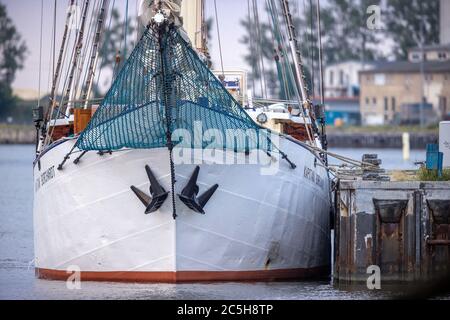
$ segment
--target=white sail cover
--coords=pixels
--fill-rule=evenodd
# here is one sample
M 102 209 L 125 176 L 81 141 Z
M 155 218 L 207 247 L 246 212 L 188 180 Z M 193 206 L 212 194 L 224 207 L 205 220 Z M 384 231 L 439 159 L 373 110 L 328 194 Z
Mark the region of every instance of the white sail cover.
M 139 9 L 138 15 L 140 24 L 145 27 L 151 22 L 151 20 L 157 12 L 159 6 L 166 16 L 173 20 L 177 26 L 182 26 L 182 21 L 180 17 L 181 9 L 181 4 L 182 0 L 140 0 Z

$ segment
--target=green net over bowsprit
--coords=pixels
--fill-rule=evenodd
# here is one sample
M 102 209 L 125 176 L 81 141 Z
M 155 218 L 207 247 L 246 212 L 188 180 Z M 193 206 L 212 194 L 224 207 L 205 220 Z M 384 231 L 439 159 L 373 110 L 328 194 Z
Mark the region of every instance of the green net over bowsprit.
M 257 149 L 270 149 L 269 139 L 262 137 L 267 135 L 249 116 L 212 73 L 175 27 L 171 27 L 166 31 L 162 32 L 152 28 L 148 28 L 118 75 L 102 103 L 77 141 L 77 147 L 82 150 L 116 150 L 124 148 L 144 149 L 166 147 L 172 139 L 174 145 L 181 144 L 186 147 L 218 148 L 240 150 Z

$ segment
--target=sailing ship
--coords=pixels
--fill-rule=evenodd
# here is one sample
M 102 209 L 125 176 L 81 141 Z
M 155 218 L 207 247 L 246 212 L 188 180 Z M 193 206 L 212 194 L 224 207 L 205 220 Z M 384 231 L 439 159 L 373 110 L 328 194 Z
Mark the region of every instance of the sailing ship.
M 98 22 L 94 32 L 92 50 L 87 62 L 87 80 L 78 103 L 74 99 L 77 86 L 72 67 L 68 68 L 66 99 L 58 107 L 55 97 L 64 62 L 63 56 L 67 42 L 67 24 L 54 77 L 50 103 L 45 116 L 42 108 L 35 109 L 35 118 L 39 131 L 39 140 L 34 168 L 34 210 L 35 262 L 37 277 L 44 279 L 67 279 L 70 270 L 79 270 L 82 281 L 176 282 L 304 279 L 328 274 L 330 262 L 330 182 L 324 154 L 314 151 L 320 149 L 321 139 L 313 130 L 312 113 L 299 111 L 309 119 L 303 123 L 304 141 L 264 129 L 251 118 L 208 68 L 204 61 L 204 53 L 196 49 L 196 42 L 204 42 L 198 24 L 181 17 L 181 12 L 187 12 L 199 18 L 204 15 L 203 0 L 174 1 L 164 0 L 143 1 L 141 17 L 146 27 L 138 43 L 117 74 L 108 92 L 97 107 L 89 103 L 101 36 L 105 26 L 108 0 L 101 0 L 98 6 Z M 299 56 L 295 53 L 293 59 L 297 64 L 297 80 L 300 106 L 310 109 L 306 94 L 300 97 L 303 86 Z M 82 14 L 75 45 L 80 49 L 86 16 Z M 282 9 L 288 22 L 291 17 L 287 0 L 282 0 Z M 82 64 L 76 49 L 72 61 L 75 70 Z M 86 11 L 90 1 L 85 0 L 82 12 Z M 292 28 L 291 46 L 296 45 Z

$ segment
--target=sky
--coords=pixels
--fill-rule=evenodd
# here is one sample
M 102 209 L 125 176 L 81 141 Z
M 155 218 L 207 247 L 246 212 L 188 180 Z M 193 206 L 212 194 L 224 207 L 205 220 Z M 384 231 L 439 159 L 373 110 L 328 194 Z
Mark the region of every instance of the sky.
M 39 60 L 41 13 L 41 0 L 0 0 L 0 2 L 6 5 L 8 14 L 11 18 L 28 46 L 28 51 L 24 69 L 19 71 L 13 84 L 13 88 L 38 90 L 39 76 Z M 243 58 L 247 50 L 246 46 L 239 41 L 244 32 L 239 21 L 247 17 L 247 0 L 217 0 L 220 35 L 222 46 L 224 65 L 224 69 L 249 69 Z M 52 35 L 53 17 L 53 6 L 54 0 L 44 0 L 42 65 L 41 82 L 43 92 L 47 92 L 49 85 L 49 77 Z M 67 7 L 69 0 L 57 0 L 57 50 L 61 41 Z M 214 66 L 220 66 L 220 58 L 217 42 L 217 31 L 214 24 L 212 32 L 213 38 L 209 45 Z M 129 0 L 129 7 L 130 19 L 135 19 L 139 0 Z M 214 0 L 206 0 L 206 13 L 207 17 L 214 16 Z M 116 0 L 116 7 L 125 13 L 126 0 Z M 257 0 L 262 8 L 265 0 Z M 268 19 L 264 15 L 261 19 Z

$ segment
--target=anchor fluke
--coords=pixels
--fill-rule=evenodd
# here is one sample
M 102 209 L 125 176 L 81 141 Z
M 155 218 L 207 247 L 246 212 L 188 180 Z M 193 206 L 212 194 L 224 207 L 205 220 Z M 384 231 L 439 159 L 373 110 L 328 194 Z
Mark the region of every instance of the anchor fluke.
M 149 205 L 151 201 L 152 200 L 150 196 L 149 196 L 144 192 L 142 191 L 138 188 L 134 186 L 131 186 L 131 189 L 142 203 L 143 203 L 145 207 L 149 206 Z
M 150 182 L 150 192 L 151 196 L 148 195 L 135 186 L 131 186 L 131 189 L 142 203 L 143 203 L 146 208 L 145 214 L 149 214 L 154 212 L 161 208 L 161 207 L 167 198 L 169 193 L 165 191 L 165 190 L 159 183 L 148 165 L 147 164 L 145 168 Z
M 193 211 L 198 213 L 205 214 L 204 208 L 219 186 L 218 184 L 215 184 L 201 195 L 197 197 L 199 190 L 199 186 L 197 185 L 197 181 L 200 169 L 201 167 L 197 166 L 191 176 L 186 186 L 178 196 L 183 203 Z

